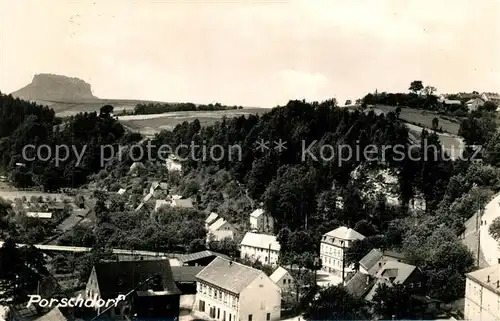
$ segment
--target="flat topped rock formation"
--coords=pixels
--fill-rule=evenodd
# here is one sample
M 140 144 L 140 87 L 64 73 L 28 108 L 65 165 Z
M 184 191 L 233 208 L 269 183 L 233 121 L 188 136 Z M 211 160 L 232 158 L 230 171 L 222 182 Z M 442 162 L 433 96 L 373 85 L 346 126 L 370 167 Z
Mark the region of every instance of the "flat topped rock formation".
M 31 83 L 24 87 L 12 93 L 12 96 L 22 99 L 32 101 L 36 100 L 41 101 L 68 102 L 78 102 L 84 100 L 94 100 L 99 99 L 92 94 L 91 85 L 80 79 L 60 75 L 50 74 L 36 74 Z

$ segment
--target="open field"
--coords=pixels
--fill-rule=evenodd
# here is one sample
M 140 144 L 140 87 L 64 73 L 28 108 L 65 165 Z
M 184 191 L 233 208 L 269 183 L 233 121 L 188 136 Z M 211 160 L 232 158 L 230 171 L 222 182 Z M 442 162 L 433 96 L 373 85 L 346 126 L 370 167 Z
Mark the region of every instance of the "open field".
M 436 116 L 439 120 L 439 127 L 442 127 L 443 131 L 453 134 L 457 135 L 460 125 L 458 120 L 454 121 L 450 121 L 453 118 L 440 115 L 436 112 L 410 108 L 406 107 L 401 107 L 400 119 L 406 122 L 428 128 L 432 128 L 432 121 Z M 366 110 L 372 109 L 378 114 L 382 113 L 395 112 L 396 107 L 392 106 L 380 105 L 375 106 Z M 350 106 L 347 108 L 358 108 L 355 106 Z
M 262 114 L 267 112 L 271 109 L 265 108 L 242 108 L 244 109 L 217 111 L 190 111 L 174 112 L 151 115 L 130 115 L 118 117 L 119 121 L 128 128 L 138 131 L 144 135 L 153 135 L 163 130 L 171 130 L 177 125 L 187 121 L 199 120 L 202 126 L 208 126 L 220 120 L 225 116 L 229 118 L 245 115 L 258 114 Z

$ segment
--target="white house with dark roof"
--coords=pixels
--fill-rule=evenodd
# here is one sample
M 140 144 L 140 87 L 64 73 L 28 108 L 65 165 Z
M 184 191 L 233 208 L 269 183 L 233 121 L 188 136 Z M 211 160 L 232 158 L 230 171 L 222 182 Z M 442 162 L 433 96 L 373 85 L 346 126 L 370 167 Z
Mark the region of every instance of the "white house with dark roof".
M 483 99 L 479 98 L 474 98 L 469 100 L 465 103 L 469 111 L 470 112 L 474 111 L 483 106 L 485 102 Z
M 196 276 L 197 282 L 197 293 L 194 308 L 197 312 L 215 320 L 232 321 L 271 321 L 280 320 L 281 312 L 281 290 L 264 272 L 242 264 L 238 263 L 219 257 L 217 257 Z
M 272 233 L 274 229 L 274 222 L 273 218 L 269 215 L 262 209 L 255 209 L 250 215 L 250 226 L 252 230 L 256 230 L 262 232 L 268 233 Z
M 294 290 L 294 279 L 293 277 L 288 270 L 280 266 L 270 275 L 271 280 L 274 282 L 281 288 L 282 292 L 288 292 Z
M 343 271 L 347 273 L 354 271 L 354 266 L 344 266 L 344 260 L 345 250 L 356 240 L 361 240 L 365 238 L 363 235 L 352 229 L 344 226 L 342 226 L 325 234 L 321 239 L 320 252 L 320 257 L 322 261 L 322 268 L 325 272 L 337 275 L 341 275 Z
M 251 232 L 247 232 L 244 237 L 240 245 L 240 254 L 242 259 L 258 260 L 263 264 L 272 265 L 276 265 L 279 257 L 280 245 L 275 236 L 266 234 L 255 233 Z

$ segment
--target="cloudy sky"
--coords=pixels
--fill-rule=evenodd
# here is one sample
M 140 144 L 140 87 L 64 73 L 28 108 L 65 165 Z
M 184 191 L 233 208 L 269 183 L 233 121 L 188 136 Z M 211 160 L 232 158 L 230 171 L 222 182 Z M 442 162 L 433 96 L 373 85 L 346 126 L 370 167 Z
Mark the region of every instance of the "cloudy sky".
M 500 3 L 496 0 L 367 0 L 241 1 L 93 0 L 0 0 L 0 91 L 12 92 L 27 84 L 36 73 L 52 73 L 78 77 L 92 84 L 94 94 L 103 98 L 127 98 L 171 101 L 216 102 L 261 107 L 271 107 L 293 98 L 321 100 L 336 96 L 341 102 L 348 98 L 356 99 L 370 91 L 407 91 L 410 81 L 418 79 L 435 86 L 441 92 L 473 91 L 500 91 Z

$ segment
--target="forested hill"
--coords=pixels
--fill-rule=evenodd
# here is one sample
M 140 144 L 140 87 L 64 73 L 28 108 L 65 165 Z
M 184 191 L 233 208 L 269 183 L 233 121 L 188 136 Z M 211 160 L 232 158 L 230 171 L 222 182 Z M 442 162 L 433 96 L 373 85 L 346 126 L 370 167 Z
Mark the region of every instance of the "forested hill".
M 13 96 L 0 94 L 0 171 L 8 172 L 14 183 L 20 187 L 38 186 L 48 190 L 56 190 L 61 187 L 78 186 L 85 183 L 90 175 L 96 173 L 101 170 L 100 159 L 100 146 L 108 144 L 116 145 L 122 140 L 131 138 L 125 132 L 124 128 L 113 118 L 107 114 L 87 113 L 81 113 L 68 119 L 63 125 L 52 109 L 12 97 Z M 76 166 L 77 158 L 70 154 L 67 161 L 56 164 L 54 158 L 57 145 L 64 145 L 81 152 L 84 145 L 87 147 L 80 165 Z M 50 146 L 52 155 L 48 155 L 48 151 L 44 150 L 40 158 L 32 161 L 23 158 L 23 148 L 30 144 L 37 146 L 46 145 Z M 48 156 L 53 156 L 47 161 L 40 159 Z M 29 154 L 30 158 L 35 155 Z
M 251 197 L 264 200 L 267 206 L 280 222 L 286 222 L 294 227 L 304 224 L 305 215 L 312 212 L 315 207 L 315 194 L 331 188 L 334 182 L 343 186 L 349 186 L 350 173 L 360 164 L 366 164 L 373 167 L 389 167 L 399 174 L 403 204 L 409 201 L 415 191 L 422 191 L 431 206 L 439 201 L 443 194 L 452 171 L 452 162 L 440 160 L 441 154 L 436 155 L 436 161 L 422 162 L 399 158 L 389 148 L 385 153 L 385 159 L 371 155 L 369 162 L 363 155 L 363 151 L 366 146 L 371 145 L 380 152 L 384 146 L 399 146 L 405 154 L 409 153 L 408 129 L 396 117 L 393 113 L 378 116 L 374 113 L 350 112 L 345 109 L 335 107 L 332 100 L 321 103 L 307 103 L 300 101 L 291 101 L 286 106 L 277 108 L 259 118 L 255 116 L 224 119 L 212 127 L 200 128 L 199 122 L 187 123 L 177 126 L 173 132 L 163 132 L 156 137 L 153 145 L 168 145 L 174 147 L 182 143 L 188 144 L 192 141 L 200 145 L 204 142 L 208 144 L 207 149 L 216 144 L 222 145 L 227 152 L 234 145 L 241 146 L 242 154 L 241 161 L 229 153 L 220 161 L 191 161 L 188 166 L 195 169 L 209 165 L 214 165 L 227 170 L 246 186 Z M 339 163 L 338 146 L 349 146 L 352 151 L 361 150 L 360 156 L 343 155 L 343 161 Z M 256 148 L 261 140 L 268 141 L 270 149 L 263 152 Z M 428 134 L 428 146 L 434 143 L 439 147 L 439 140 L 435 134 Z M 285 143 L 286 150 L 279 152 L 273 148 L 280 140 Z M 310 149 L 312 155 L 316 156 L 317 160 L 303 152 L 311 144 L 317 141 Z M 414 153 L 421 154 L 431 151 L 413 149 Z M 201 148 L 195 156 L 199 159 L 203 158 Z M 335 155 L 331 159 L 331 150 L 329 146 L 334 146 Z M 357 203 L 354 197 L 352 207 Z M 320 157 L 322 150 L 324 158 Z

